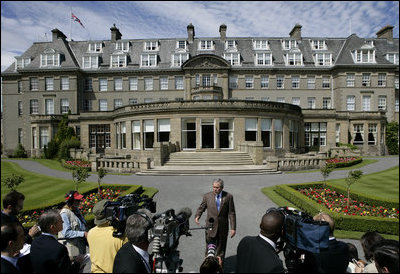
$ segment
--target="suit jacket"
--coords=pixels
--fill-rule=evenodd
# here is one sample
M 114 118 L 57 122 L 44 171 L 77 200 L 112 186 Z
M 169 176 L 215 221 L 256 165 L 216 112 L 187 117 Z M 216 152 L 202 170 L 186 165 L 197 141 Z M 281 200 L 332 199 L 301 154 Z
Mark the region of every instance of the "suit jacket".
M 19 221 L 17 217 L 13 215 L 8 215 L 1 212 L 1 224 L 4 225 L 6 224 L 15 222 L 20 224 L 23 228 L 24 229 L 25 239 L 25 243 L 30 244 L 32 243 L 32 237 L 28 234 L 29 230 L 23 227 L 22 225 Z
M 227 235 L 229 230 L 229 221 L 231 226 L 231 229 L 236 230 L 236 216 L 234 203 L 232 195 L 224 191 L 222 191 L 221 201 L 220 206 L 220 211 L 218 212 L 216 204 L 215 195 L 212 191 L 204 195 L 201 203 L 196 213 L 196 217 L 198 216 L 200 217 L 207 208 L 207 214 L 206 225 L 210 225 L 209 219 L 212 218 L 214 219 L 213 228 L 211 231 L 208 231 L 208 237 L 216 237 L 218 230 L 221 235 Z
M 127 242 L 119 250 L 116 255 L 114 262 L 113 269 L 113 273 L 148 273 L 146 266 L 141 256 L 134 248 L 131 243 Z
M 237 256 L 236 273 L 284 273 L 284 268 L 283 263 L 274 249 L 271 245 L 259 236 L 245 236 L 239 243 L 237 250 Z
M 346 243 L 333 239 L 328 241 L 328 248 L 325 249 L 321 249 L 319 254 L 313 254 L 315 261 L 315 266 L 318 268 L 314 270 L 320 273 L 345 273 L 348 265 L 349 261 L 348 247 Z
M 1 259 L 1 273 L 23 273 L 17 269 L 13 264 L 6 260 L 2 258 Z
M 70 260 L 68 252 L 66 247 L 58 242 L 55 238 L 47 235 L 42 235 L 36 238 L 35 238 L 32 244 L 30 253 L 33 269 L 35 273 L 78 273 L 80 267 L 79 264 L 72 264 Z

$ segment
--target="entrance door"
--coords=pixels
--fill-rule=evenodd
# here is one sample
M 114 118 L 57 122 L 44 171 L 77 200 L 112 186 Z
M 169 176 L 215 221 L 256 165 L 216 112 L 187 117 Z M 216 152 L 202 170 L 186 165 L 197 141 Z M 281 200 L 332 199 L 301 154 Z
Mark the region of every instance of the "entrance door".
M 96 153 L 104 153 L 105 149 L 105 136 L 103 135 L 97 135 L 96 138 L 97 139 L 96 142 Z
M 202 148 L 210 149 L 214 149 L 214 121 L 212 120 L 202 120 L 201 124 Z
M 219 126 L 219 132 L 220 148 L 223 149 L 233 149 L 233 120 L 231 119 L 220 119 Z
M 196 149 L 196 123 L 195 119 L 188 119 L 182 121 L 182 148 L 185 149 Z

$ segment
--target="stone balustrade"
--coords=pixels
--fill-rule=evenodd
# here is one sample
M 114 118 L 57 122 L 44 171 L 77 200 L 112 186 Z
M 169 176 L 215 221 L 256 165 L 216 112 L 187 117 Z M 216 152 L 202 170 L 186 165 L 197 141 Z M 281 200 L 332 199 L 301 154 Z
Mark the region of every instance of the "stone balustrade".
M 129 173 L 134 173 L 140 171 L 141 163 L 140 161 L 131 159 L 124 159 L 100 158 L 102 159 L 97 159 L 97 163 L 96 168 L 102 168 L 108 172 Z M 94 170 L 93 169 L 93 164 L 92 166 L 92 171 L 96 171 Z

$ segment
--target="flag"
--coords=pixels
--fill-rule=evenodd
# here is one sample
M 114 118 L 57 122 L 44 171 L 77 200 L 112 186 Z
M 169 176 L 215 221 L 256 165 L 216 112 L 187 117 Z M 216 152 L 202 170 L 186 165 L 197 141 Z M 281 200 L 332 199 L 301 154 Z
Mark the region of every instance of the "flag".
M 79 23 L 80 23 L 80 24 L 84 29 L 84 26 L 81 22 L 79 18 L 74 15 L 75 14 L 71 13 L 71 19 Z

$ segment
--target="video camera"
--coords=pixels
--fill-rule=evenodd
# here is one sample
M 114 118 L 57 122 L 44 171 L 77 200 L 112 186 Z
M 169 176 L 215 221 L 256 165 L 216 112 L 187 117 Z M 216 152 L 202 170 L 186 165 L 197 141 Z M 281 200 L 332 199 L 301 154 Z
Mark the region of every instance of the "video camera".
M 285 261 L 286 266 L 289 272 L 299 272 L 305 270 L 304 268 L 306 261 L 306 257 L 312 255 L 311 253 L 320 253 L 320 249 L 328 247 L 329 237 L 329 223 L 322 221 L 314 221 L 311 215 L 304 212 L 296 210 L 297 209 L 286 207 L 281 207 L 276 210 L 281 212 L 285 218 L 284 223 L 283 235 L 282 238 L 285 245 L 283 249 L 284 253 Z
M 118 198 L 118 200 L 114 202 L 109 200 L 105 205 L 105 216 L 107 220 L 111 222 L 111 225 L 116 229 L 113 233 L 113 237 L 121 237 L 124 235 L 126 223 L 127 218 L 141 208 L 147 209 L 153 213 L 157 212 L 156 211 L 156 202 L 154 202 L 152 198 L 150 198 L 146 195 L 133 194 L 129 194 Z

